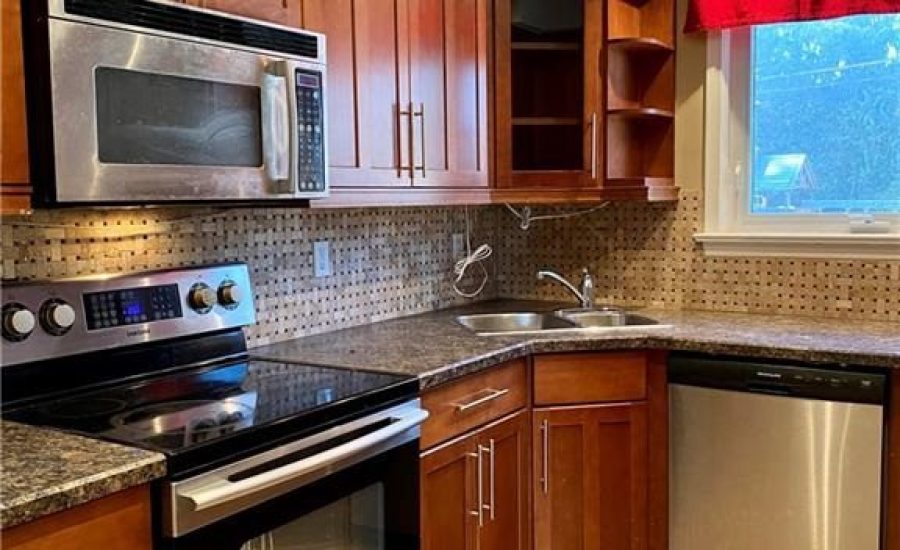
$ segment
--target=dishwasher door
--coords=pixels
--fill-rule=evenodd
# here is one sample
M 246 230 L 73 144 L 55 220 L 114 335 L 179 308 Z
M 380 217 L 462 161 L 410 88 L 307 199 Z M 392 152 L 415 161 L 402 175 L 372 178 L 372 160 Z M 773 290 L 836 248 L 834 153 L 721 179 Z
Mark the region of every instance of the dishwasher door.
M 670 385 L 670 549 L 675 550 L 878 550 L 881 537 L 883 407 L 878 404 L 842 402 L 675 384 Z

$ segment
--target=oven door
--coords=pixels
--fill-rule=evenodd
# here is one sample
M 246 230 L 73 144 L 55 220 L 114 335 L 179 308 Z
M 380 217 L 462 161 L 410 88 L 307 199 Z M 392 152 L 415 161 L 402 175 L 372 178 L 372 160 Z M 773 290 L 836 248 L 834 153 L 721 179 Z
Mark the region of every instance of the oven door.
M 414 401 L 335 428 L 199 476 L 170 484 L 163 497 L 162 547 L 177 549 L 255 550 L 389 550 L 416 549 L 419 545 L 419 513 L 418 426 L 428 415 Z
M 296 137 L 297 102 L 294 76 L 298 68 L 323 73 L 322 65 L 170 37 L 53 18 L 49 22 L 51 92 L 55 171 L 55 188 L 49 200 L 61 203 L 126 203 L 307 198 L 317 194 L 298 191 Z

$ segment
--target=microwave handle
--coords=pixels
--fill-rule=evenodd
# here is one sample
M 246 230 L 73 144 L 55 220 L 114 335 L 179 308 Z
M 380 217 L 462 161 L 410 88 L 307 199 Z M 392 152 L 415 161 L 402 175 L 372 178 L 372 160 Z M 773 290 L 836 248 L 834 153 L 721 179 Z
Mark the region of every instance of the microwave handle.
M 231 482 L 224 478 L 196 490 L 179 495 L 192 503 L 194 511 L 200 511 L 215 507 L 259 492 L 288 481 L 334 465 L 336 463 L 360 454 L 419 425 L 426 420 L 429 415 L 427 410 L 417 408 L 383 428 L 315 455 L 239 481 Z
M 272 69 L 280 69 L 284 62 L 278 62 L 270 65 L 264 75 L 262 85 L 261 117 L 264 167 L 269 180 L 275 182 L 284 182 L 290 180 L 290 111 L 288 101 L 288 81 L 286 76 L 273 73 Z

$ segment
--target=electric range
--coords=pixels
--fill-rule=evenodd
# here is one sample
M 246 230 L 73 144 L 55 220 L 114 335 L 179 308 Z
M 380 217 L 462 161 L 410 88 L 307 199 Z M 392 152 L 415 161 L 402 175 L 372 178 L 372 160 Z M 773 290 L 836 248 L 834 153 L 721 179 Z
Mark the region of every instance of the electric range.
M 406 375 L 250 358 L 242 328 L 256 322 L 248 270 L 242 263 L 189 269 L 9 286 L 3 286 L 3 418 L 22 423 L 49 427 L 164 453 L 167 458 L 167 477 L 153 488 L 157 546 L 176 548 L 272 548 L 314 545 L 324 537 L 337 547 L 352 543 L 354 548 L 415 548 L 418 544 L 418 427 L 428 414 L 419 407 L 417 379 Z

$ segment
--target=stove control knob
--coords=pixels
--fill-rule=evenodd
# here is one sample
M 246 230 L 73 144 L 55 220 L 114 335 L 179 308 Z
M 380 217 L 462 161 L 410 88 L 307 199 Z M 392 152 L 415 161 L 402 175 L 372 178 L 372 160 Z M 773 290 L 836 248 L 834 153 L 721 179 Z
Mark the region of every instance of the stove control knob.
M 2 310 L 2 334 L 4 338 L 10 341 L 20 341 L 26 339 L 33 331 L 36 324 L 35 315 L 22 304 L 12 303 L 4 306 Z
M 232 309 L 238 306 L 242 298 L 242 292 L 235 282 L 231 281 L 225 281 L 218 287 L 218 302 L 226 308 Z
M 76 319 L 76 314 L 74 308 L 67 303 L 61 300 L 50 300 L 43 304 L 40 311 L 40 322 L 45 331 L 51 334 L 59 336 L 64 334 L 69 331 L 74 324 Z
M 204 283 L 196 283 L 191 288 L 188 295 L 188 301 L 191 308 L 198 313 L 208 313 L 215 306 L 217 298 L 215 293 L 209 286 Z

